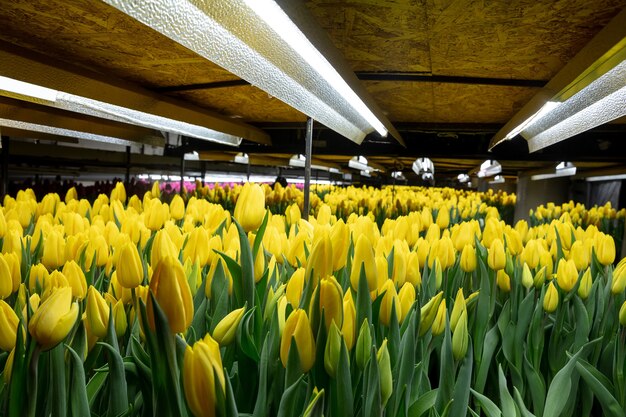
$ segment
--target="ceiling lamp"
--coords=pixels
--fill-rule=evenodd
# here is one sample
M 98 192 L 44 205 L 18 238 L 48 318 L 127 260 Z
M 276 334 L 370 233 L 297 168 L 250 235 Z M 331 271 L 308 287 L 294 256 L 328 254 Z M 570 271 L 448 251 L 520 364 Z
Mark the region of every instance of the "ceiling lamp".
M 371 176 L 371 175 L 370 171 L 364 170 L 360 171 L 360 173 L 361 177 L 366 177 L 370 178 Z
M 0 96 L 18 99 L 96 117 L 182 135 L 228 145 L 238 146 L 241 142 L 241 138 L 204 127 L 120 106 L 56 90 L 6 77 L 0 75 Z
M 500 184 L 505 183 L 505 178 L 501 175 L 497 175 L 492 179 L 494 180 L 489 181 L 489 184 Z
M 399 180 L 403 181 L 406 180 L 405 176 L 404 176 L 402 171 L 393 171 L 391 174 L 392 178 L 396 179 L 394 180 Z
M 619 14 L 591 41 L 494 136 L 490 144 L 490 149 L 505 140 L 511 139 L 520 134 L 528 141 L 529 151 L 534 152 L 616 119 L 626 116 L 626 9 Z
M 306 158 L 305 156 L 301 154 L 297 154 L 292 156 L 289 161 L 289 166 L 293 167 L 304 168 L 306 163 Z
M 465 183 L 469 181 L 470 180 L 470 176 L 468 174 L 462 173 L 458 175 L 457 178 L 460 183 Z
M 498 161 L 494 160 L 486 160 L 481 164 L 477 174 L 478 178 L 490 177 L 501 173 L 502 169 L 501 165 Z
M 586 179 L 587 182 L 610 181 L 626 180 L 626 174 L 615 174 L 613 175 L 600 175 L 588 177 Z
M 545 173 L 541 174 L 536 174 L 531 176 L 531 180 L 541 180 L 560 177 L 572 176 L 576 174 L 576 167 L 573 163 L 569 162 L 560 162 L 555 168 L 554 172 Z
M 366 158 L 362 156 L 355 156 L 348 161 L 348 167 L 357 170 L 366 171 L 370 171 L 374 169 L 369 166 L 368 167 L 368 162 Z
M 280 7 L 275 0 L 232 0 L 210 1 L 174 0 L 151 1 L 103 0 L 107 3 L 203 57 L 213 62 L 355 142 L 360 143 L 367 134 L 375 131 L 385 137 L 390 128 L 395 137 L 402 141 L 398 133 L 360 86 L 358 80 L 345 64 L 335 67 L 328 60 L 332 54 L 338 55 L 331 43 L 324 40 L 325 33 L 313 23 L 305 7 L 299 7 L 285 0 Z M 308 39 L 314 39 L 325 55 Z M 333 56 L 334 63 L 339 63 L 337 57 Z M 363 91 L 360 95 L 354 91 Z
M 418 175 L 425 173 L 429 173 L 434 175 L 434 165 L 432 161 L 428 158 L 418 158 L 413 162 L 412 167 L 413 171 Z
M 245 165 L 249 164 L 249 157 L 247 153 L 241 153 L 241 152 L 236 155 L 235 156 L 233 160 L 234 163 L 242 164 L 246 164 Z

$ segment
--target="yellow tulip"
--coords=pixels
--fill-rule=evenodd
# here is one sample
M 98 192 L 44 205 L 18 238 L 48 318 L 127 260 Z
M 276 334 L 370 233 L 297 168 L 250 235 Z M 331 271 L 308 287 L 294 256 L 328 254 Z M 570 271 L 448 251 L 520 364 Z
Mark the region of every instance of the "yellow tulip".
M 596 256 L 598 260 L 602 265 L 606 266 L 611 264 L 615 261 L 616 251 L 615 244 L 612 236 L 603 233 L 599 233 L 596 238 L 595 251 L 596 249 Z
M 176 257 L 167 256 L 159 261 L 153 274 L 150 284 L 150 288 L 156 301 L 165 315 L 172 333 L 184 333 L 190 325 L 193 318 L 194 308 L 191 291 L 182 266 Z M 154 329 L 155 322 L 154 315 L 154 309 L 152 297 L 148 297 L 147 313 L 150 326 Z
M 298 308 L 300 304 L 301 299 L 304 286 L 305 268 L 298 268 L 287 282 L 286 293 L 287 300 L 294 308 Z
M 392 307 L 395 311 L 396 318 L 399 320 L 401 316 L 401 307 L 400 300 L 396 291 L 395 285 L 391 279 L 388 279 L 380 290 L 381 293 L 384 293 L 380 306 L 379 317 L 380 322 L 385 326 L 389 326 L 391 321 Z
M 151 260 L 150 264 L 154 267 L 159 263 L 159 261 L 167 257 L 173 257 L 178 258 L 179 252 L 175 245 L 172 241 L 168 233 L 164 230 L 159 230 L 154 237 L 152 245 L 151 254 Z
M 473 247 L 474 241 L 475 233 L 472 226 L 469 222 L 463 222 L 453 229 L 451 238 L 454 244 L 454 248 L 455 248 L 457 252 L 461 252 L 467 244 Z
M 377 288 L 376 267 L 375 254 L 370 240 L 362 233 L 357 239 L 354 251 L 354 257 L 352 263 L 352 267 L 350 277 L 351 287 L 357 292 L 360 278 L 360 273 L 362 268 L 364 269 L 369 291 L 373 291 Z
M 398 294 L 399 301 L 401 306 L 399 318 L 399 323 L 403 323 L 409 312 L 411 307 L 415 301 L 416 297 L 416 293 L 415 288 L 410 282 L 405 282 L 401 288 Z
M 16 343 L 16 337 L 19 320 L 13 309 L 4 301 L 0 299 L 0 349 L 8 352 L 12 351 Z
M 220 346 L 226 346 L 232 343 L 235 337 L 237 328 L 243 317 L 246 309 L 243 307 L 238 309 L 234 310 L 229 313 L 218 323 L 213 332 L 213 338 L 217 341 Z
M 471 273 L 475 270 L 477 266 L 476 250 L 471 244 L 466 244 L 463 248 L 461 255 L 460 261 L 460 265 L 462 270 L 467 273 Z
M 66 338 L 78 318 L 78 305 L 76 302 L 72 303 L 72 291 L 70 287 L 64 287 L 56 290 L 41 304 L 30 320 L 28 326 L 30 334 L 38 343 L 45 350 L 51 349 Z
M 9 355 L 6 360 L 4 369 L 3 374 L 3 378 L 6 385 L 9 385 L 12 374 L 12 369 L 14 360 L 15 350 L 14 348 L 13 350 L 11 350 Z
M 4 299 L 10 296 L 13 292 L 13 279 L 11 275 L 11 270 L 7 261 L 4 254 L 0 254 L 0 299 Z
M 453 308 L 450 317 L 450 329 L 454 332 L 457 325 L 462 312 L 466 309 L 466 300 L 464 296 L 462 288 L 458 289 L 454 302 Z
M 331 228 L 330 236 L 333 255 L 333 270 L 336 271 L 344 267 L 346 264 L 349 246 L 350 235 L 348 226 L 344 222 L 343 220 L 338 220 Z
M 488 264 L 491 269 L 496 271 L 504 269 L 506 262 L 506 255 L 504 249 L 503 243 L 499 238 L 495 238 L 489 248 L 488 253 Z
M 531 286 L 533 286 L 534 282 L 533 276 L 527 263 L 524 263 L 523 267 L 522 276 L 522 284 L 526 289 L 530 289 Z
M 116 272 L 118 281 L 121 286 L 128 289 L 138 287 L 143 281 L 144 277 L 143 264 L 138 251 L 136 245 L 131 242 L 126 242 L 119 250 L 119 255 L 116 264 Z
M 210 252 L 212 248 L 209 243 L 209 235 L 204 227 L 195 227 L 188 236 L 187 241 L 183 250 L 183 260 L 189 259 L 193 262 L 198 262 L 201 267 L 205 266 L 209 260 Z M 220 246 L 214 248 L 221 250 L 221 238 L 218 236 L 215 238 L 220 239 Z
M 577 270 L 581 271 L 585 269 L 589 266 L 590 260 L 590 253 L 588 249 L 582 241 L 578 240 L 571 245 L 570 253 L 570 257 L 574 262 Z
M 396 285 L 400 288 L 404 284 L 406 280 L 407 268 L 407 256 L 408 248 L 403 247 L 400 243 L 400 241 L 396 241 L 394 244 L 393 269 L 391 278 Z
M 123 204 L 126 200 L 127 196 L 125 188 L 123 183 L 121 182 L 117 182 L 114 188 L 111 192 L 110 200 L 113 201 L 119 201 Z
M 144 205 L 144 223 L 146 227 L 152 231 L 156 231 L 162 228 L 164 224 L 167 219 L 169 213 L 169 209 L 167 205 L 162 203 L 157 199 L 152 199 Z
M 539 265 L 540 258 L 540 254 L 538 250 L 538 243 L 534 240 L 529 240 L 523 250 L 521 255 L 523 260 L 528 264 L 529 268 L 534 269 Z
M 306 373 L 312 368 L 315 360 L 315 342 L 309 321 L 305 311 L 298 308 L 292 312 L 286 320 L 281 339 L 280 352 L 281 363 L 286 367 L 288 361 L 292 338 L 295 342 L 300 364 L 301 372 Z
M 419 261 L 420 267 L 421 270 L 426 264 L 426 261 L 430 252 L 430 248 L 431 246 L 429 241 L 422 239 L 424 238 L 419 238 L 416 244 L 417 253 Z
M 588 267 L 583 274 L 581 278 L 577 293 L 581 299 L 585 300 L 588 296 L 591 289 L 592 283 L 593 285 L 591 274 L 591 269 L 592 268 Z
M 234 211 L 234 217 L 247 233 L 248 232 L 256 230 L 261 224 L 265 215 L 265 194 L 263 189 L 259 184 L 246 183 L 242 188 L 237 200 Z
M 578 280 L 578 272 L 575 265 L 574 261 L 570 259 L 570 260 L 561 259 L 558 264 L 557 271 L 557 281 L 559 286 L 563 291 L 568 292 L 572 290 Z
M 91 331 L 97 338 L 103 338 L 107 335 L 109 319 L 109 312 L 110 314 L 109 306 L 106 301 L 94 286 L 90 286 L 87 292 L 87 299 L 86 312 Z
M 177 221 L 182 219 L 185 214 L 185 203 L 180 195 L 176 194 L 173 198 L 170 204 L 169 208 L 170 212 L 170 216 L 172 219 Z
M 506 292 L 510 292 L 511 288 L 511 281 L 510 277 L 506 272 L 504 269 L 499 269 L 496 274 L 496 278 L 497 284 L 501 291 Z
M 119 299 L 114 305 L 113 310 L 113 315 L 115 331 L 118 337 L 122 337 L 126 332 L 128 325 L 126 313 L 123 301 Z
M 409 252 L 407 260 L 407 264 L 406 281 L 410 283 L 415 287 L 421 287 L 422 278 L 421 276 L 420 269 L 419 260 L 418 256 L 416 252 Z
M 321 279 L 319 285 L 316 290 L 319 294 L 319 313 L 324 312 L 324 319 L 326 330 L 330 328 L 331 323 L 334 321 L 337 326 L 341 327 L 343 323 L 343 292 L 341 287 L 333 276 L 329 276 Z M 309 317 L 313 317 L 314 303 L 311 303 Z
M 550 282 L 544 296 L 543 307 L 547 313 L 551 313 L 555 311 L 558 305 L 559 301 L 559 297 L 558 292 L 553 282 Z
M 66 193 L 65 198 L 64 200 L 66 204 L 73 200 L 79 199 L 78 198 L 77 191 L 75 187 L 71 187 Z
M 84 273 L 78 264 L 73 260 L 72 260 L 65 263 L 63 267 L 62 272 L 68 281 L 69 284 L 72 289 L 72 296 L 80 300 L 84 299 L 87 294 L 87 286 L 86 279 Z
M 225 379 L 219 347 L 218 343 L 207 334 L 204 338 L 196 342 L 193 347 L 187 346 L 184 356 L 183 365 L 183 384 L 185 396 L 188 405 L 195 417 L 212 417 L 217 414 L 216 410 L 217 396 L 216 390 L 225 391 Z M 217 374 L 217 381 L 214 379 Z
M 343 335 L 348 351 L 350 351 L 354 345 L 356 333 L 356 312 L 355 305 L 351 293 L 348 289 L 345 294 L 343 300 L 343 324 L 341 328 L 341 332 Z
M 626 286 L 626 258 L 623 258 L 618 264 L 613 272 L 612 276 L 611 291 L 613 295 L 617 295 L 623 293 Z
M 444 298 L 439 305 L 433 323 L 432 321 L 431 331 L 433 336 L 440 335 L 445 330 L 445 326 L 447 318 L 446 300 Z
M 50 270 L 58 268 L 65 263 L 65 240 L 60 232 L 53 229 L 48 233 L 43 246 L 43 250 L 42 263 Z
M 333 271 L 333 254 L 331 241 L 329 236 L 325 235 L 314 244 L 306 264 L 305 277 L 305 282 L 307 283 L 312 280 L 311 285 L 316 286 L 321 278 L 331 275 Z

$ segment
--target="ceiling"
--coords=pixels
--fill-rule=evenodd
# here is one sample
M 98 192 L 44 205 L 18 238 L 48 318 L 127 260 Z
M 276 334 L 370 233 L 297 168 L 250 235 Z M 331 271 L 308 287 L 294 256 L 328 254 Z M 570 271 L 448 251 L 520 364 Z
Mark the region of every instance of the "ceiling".
M 580 169 L 597 169 L 626 163 L 625 125 L 619 124 L 604 126 L 531 155 L 521 137 L 487 151 L 490 139 L 626 5 L 626 0 L 476 0 L 308 0 L 304 5 L 346 60 L 367 91 L 404 138 L 406 148 L 393 140 L 370 134 L 360 147 L 320 125 L 315 125 L 313 152 L 317 159 L 345 168 L 350 157 L 361 153 L 387 171 L 404 166 L 408 171 L 415 157 L 432 157 L 438 172 L 453 175 L 470 170 L 486 158 L 499 159 L 507 175 L 554 166 L 554 161 L 567 159 L 577 162 Z M 305 115 L 108 5 L 95 0 L 0 0 L 0 48 L 18 47 L 22 52 L 39 54 L 40 60 L 53 59 L 78 70 L 92 71 L 115 82 L 119 80 L 163 97 L 264 130 L 273 144 L 244 140 L 240 150 L 252 155 L 263 154 L 260 164 L 275 165 L 304 150 Z M 213 156 L 234 149 L 197 140 L 189 140 L 179 149 L 167 149 L 170 156 L 194 149 Z

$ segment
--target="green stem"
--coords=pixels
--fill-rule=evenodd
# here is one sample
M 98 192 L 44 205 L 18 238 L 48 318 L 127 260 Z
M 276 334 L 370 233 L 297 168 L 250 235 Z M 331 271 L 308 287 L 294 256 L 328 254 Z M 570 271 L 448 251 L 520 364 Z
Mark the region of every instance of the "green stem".
M 38 382 L 38 365 L 39 359 L 41 352 L 41 347 L 38 345 L 36 345 L 32 353 L 31 358 L 29 362 L 29 376 L 27 390 L 29 398 L 28 405 L 28 417 L 35 417 L 36 415 L 37 396 Z

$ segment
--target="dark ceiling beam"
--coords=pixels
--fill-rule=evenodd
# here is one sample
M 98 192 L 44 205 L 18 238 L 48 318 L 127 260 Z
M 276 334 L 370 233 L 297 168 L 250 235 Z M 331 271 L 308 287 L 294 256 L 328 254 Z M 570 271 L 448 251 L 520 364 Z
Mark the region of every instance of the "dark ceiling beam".
M 544 80 L 513 79 L 505 78 L 470 77 L 464 76 L 432 75 L 432 74 L 417 72 L 380 72 L 356 71 L 355 74 L 359 80 L 366 81 L 409 82 L 453 83 L 451 84 L 476 85 L 487 85 L 517 87 L 528 87 L 541 88 L 548 82 Z M 250 83 L 242 79 L 220 81 L 174 86 L 158 87 L 154 89 L 155 92 L 164 93 L 180 92 L 215 89 L 250 85 Z

